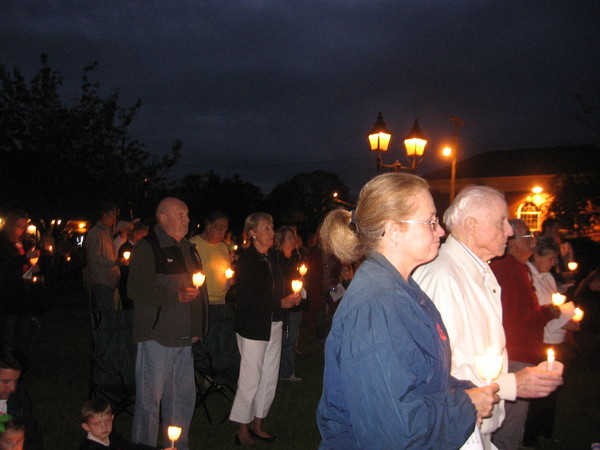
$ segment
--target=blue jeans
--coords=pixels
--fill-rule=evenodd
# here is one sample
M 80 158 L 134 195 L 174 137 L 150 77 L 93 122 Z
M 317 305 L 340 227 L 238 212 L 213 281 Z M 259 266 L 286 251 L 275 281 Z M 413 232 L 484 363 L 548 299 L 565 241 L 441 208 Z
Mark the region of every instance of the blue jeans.
M 298 332 L 302 314 L 302 311 L 298 311 L 294 312 L 289 312 L 288 317 L 287 330 L 283 332 L 283 337 L 281 355 L 281 360 L 279 374 L 280 378 L 288 378 L 295 373 L 295 356 L 294 349 L 297 343 Z
M 176 443 L 177 450 L 189 450 L 188 433 L 195 407 L 195 401 L 196 395 L 194 377 L 194 365 L 191 346 L 177 347 L 165 347 L 154 341 L 145 341 L 137 344 L 136 373 L 136 402 L 132 430 L 132 442 L 156 447 L 159 427 L 159 408 L 162 415 L 163 446 L 169 446 L 170 442 L 167 435 L 167 426 L 174 425 L 182 428 L 181 436 Z

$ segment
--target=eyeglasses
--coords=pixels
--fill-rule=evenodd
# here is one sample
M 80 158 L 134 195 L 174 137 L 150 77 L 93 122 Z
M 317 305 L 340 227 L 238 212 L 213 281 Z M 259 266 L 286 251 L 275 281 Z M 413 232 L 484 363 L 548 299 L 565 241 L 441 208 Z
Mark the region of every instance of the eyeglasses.
M 532 239 L 536 237 L 532 234 L 525 234 L 527 235 L 518 236 L 514 236 L 514 235 L 509 238 L 512 239 L 522 239 L 520 238 L 528 239 Z
M 432 227 L 432 231 L 436 231 L 439 225 L 439 218 L 436 217 L 433 221 L 424 221 L 404 220 L 397 220 L 397 222 L 405 223 L 420 224 L 424 224 L 429 225 Z

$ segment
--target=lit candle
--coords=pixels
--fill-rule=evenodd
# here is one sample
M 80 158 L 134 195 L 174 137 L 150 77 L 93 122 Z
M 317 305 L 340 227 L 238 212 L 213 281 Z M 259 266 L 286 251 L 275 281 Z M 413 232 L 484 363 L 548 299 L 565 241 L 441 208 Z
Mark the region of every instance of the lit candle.
M 576 262 L 569 262 L 567 265 L 567 266 L 570 271 L 574 271 L 577 270 L 578 266 L 578 263 Z
M 66 260 L 68 263 L 71 259 L 71 257 L 70 256 L 66 256 Z
M 565 303 L 566 298 L 567 297 L 559 293 L 553 293 L 552 296 L 552 304 L 556 306 L 560 306 Z
M 475 368 L 481 377 L 486 380 L 486 384 L 490 385 L 493 379 L 497 378 L 501 371 L 503 360 L 503 356 L 500 354 L 494 354 L 496 353 L 493 347 L 489 347 L 485 355 L 475 355 Z
M 33 258 L 29 258 L 30 264 L 33 266 L 35 266 L 37 263 L 39 259 L 39 257 L 31 257 Z
M 53 246 L 51 245 L 49 245 L 48 250 L 50 253 L 53 251 Z
M 303 286 L 303 282 L 300 280 L 293 280 L 291 283 L 292 289 L 294 293 L 296 293 L 300 292 Z
M 575 312 L 574 317 L 573 315 L 572 319 L 574 322 L 579 322 L 583 319 L 584 313 L 584 311 L 577 307 L 574 312 Z
M 169 426 L 168 429 L 168 436 L 172 443 L 172 447 L 175 447 L 175 441 L 179 439 L 182 430 L 181 427 L 173 426 Z
M 236 251 L 238 250 L 238 246 L 236 243 L 233 247 L 233 250 Z
M 307 266 L 304 264 L 302 264 L 298 269 L 298 271 L 301 276 L 305 276 L 308 270 Z
M 125 260 L 129 260 L 130 256 L 131 256 L 131 252 L 129 251 L 124 251 L 123 253 L 123 257 Z
M 547 352 L 547 365 L 548 371 L 552 371 L 553 369 L 553 364 L 555 360 L 555 354 L 553 349 L 551 347 Z
M 230 268 L 227 268 L 225 271 L 225 275 L 226 279 L 231 279 L 233 276 L 235 272 Z
M 198 272 L 193 274 L 192 279 L 193 283 L 196 288 L 198 288 L 202 286 L 205 280 L 205 276 L 202 272 Z
M 37 276 L 33 276 L 32 278 L 32 282 L 35 283 L 39 280 L 38 279 Z

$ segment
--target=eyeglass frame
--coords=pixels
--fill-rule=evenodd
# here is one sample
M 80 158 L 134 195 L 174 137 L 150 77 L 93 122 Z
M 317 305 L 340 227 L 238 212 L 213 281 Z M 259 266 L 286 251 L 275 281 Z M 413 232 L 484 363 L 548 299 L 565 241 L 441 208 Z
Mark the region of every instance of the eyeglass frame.
M 424 224 L 432 226 L 432 231 L 434 231 L 435 232 L 440 225 L 439 224 L 439 218 L 437 217 L 432 221 L 425 221 L 405 220 L 395 220 L 398 222 L 405 223 L 420 224 Z
M 402 223 L 420 224 L 424 224 L 432 226 L 432 231 L 435 232 L 440 225 L 439 224 L 439 219 L 437 216 L 434 221 L 424 221 L 406 220 L 402 220 L 398 219 L 394 221 Z M 382 237 L 385 236 L 385 230 L 381 235 Z

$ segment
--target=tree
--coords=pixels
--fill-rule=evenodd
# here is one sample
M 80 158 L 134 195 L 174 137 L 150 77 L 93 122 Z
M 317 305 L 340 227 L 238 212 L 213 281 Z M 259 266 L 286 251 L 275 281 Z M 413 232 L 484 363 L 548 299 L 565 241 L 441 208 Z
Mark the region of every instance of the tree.
M 5 205 L 27 209 L 33 217 L 91 217 L 98 203 L 108 199 L 118 202 L 129 209 L 141 208 L 144 203 L 156 204 L 156 200 L 166 188 L 166 175 L 180 157 L 182 143 L 178 140 L 174 142 L 169 152 L 160 158 L 149 154 L 142 143 L 129 135 L 128 129 L 141 105 L 141 99 L 128 107 L 119 106 L 119 89 L 104 98 L 98 94 L 99 83 L 89 80 L 97 61 L 83 69 L 80 98 L 71 105 L 66 104 L 60 99 L 59 90 L 63 80 L 59 73 L 49 68 L 47 55 L 41 55 L 41 68 L 28 84 L 17 67 L 11 73 L 0 64 L 0 191 Z
M 581 236 L 591 236 L 600 234 L 600 192 L 597 187 L 600 186 L 600 173 L 593 173 L 589 174 L 577 174 L 563 175 L 555 177 L 553 182 L 554 188 L 554 198 L 548 210 L 560 220 L 568 228 L 573 229 L 576 235 Z
M 314 232 L 323 219 L 326 213 L 332 209 L 341 206 L 333 201 L 333 193 L 338 192 L 340 198 L 347 198 L 349 189 L 337 175 L 322 171 L 297 174 L 290 180 L 276 186 L 267 198 L 268 210 L 273 213 L 276 225 L 294 225 L 298 227 L 298 231 L 302 234 Z
M 229 227 L 237 234 L 241 233 L 245 219 L 250 213 L 264 210 L 264 195 L 258 186 L 242 181 L 238 174 L 231 178 L 222 179 L 211 170 L 204 175 L 196 174 L 188 175 L 174 184 L 170 194 L 182 199 L 188 206 L 191 219 L 201 225 L 206 215 L 215 210 L 221 210 L 229 216 Z

